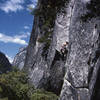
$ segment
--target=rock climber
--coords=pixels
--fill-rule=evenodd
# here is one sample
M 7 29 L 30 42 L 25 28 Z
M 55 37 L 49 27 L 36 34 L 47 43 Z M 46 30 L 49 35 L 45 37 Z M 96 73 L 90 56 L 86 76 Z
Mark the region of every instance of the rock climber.
M 65 60 L 68 52 L 68 46 L 69 42 L 66 41 L 66 42 L 62 44 L 61 48 L 60 52 L 61 50 L 62 60 Z

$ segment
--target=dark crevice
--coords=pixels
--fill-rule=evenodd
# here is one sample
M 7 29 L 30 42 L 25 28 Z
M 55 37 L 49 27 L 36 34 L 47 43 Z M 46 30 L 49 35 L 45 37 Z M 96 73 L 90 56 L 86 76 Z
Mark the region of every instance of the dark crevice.
M 56 50 L 55 56 L 51 66 L 53 66 L 58 59 L 58 62 L 61 58 L 61 56 L 60 52 L 59 52 Z
M 95 53 L 95 55 L 93 59 L 92 60 L 93 65 L 95 65 L 100 56 L 100 48 L 98 48 Z M 90 82 L 93 72 L 94 68 L 92 65 L 90 69 L 89 69 L 88 82 Z M 90 65 L 91 59 L 88 64 Z
M 94 86 L 94 89 L 92 95 L 91 100 L 100 100 L 100 68 L 99 68 L 97 77 L 96 82 Z
M 89 70 L 88 81 L 88 83 L 90 83 L 93 72 L 93 68 L 94 69 L 92 66 Z
M 91 61 L 94 63 L 96 63 L 100 55 L 100 49 L 99 47 L 96 51 L 94 59 Z
M 65 54 L 63 54 L 56 50 L 55 56 L 51 66 L 53 66 L 54 65 L 56 61 L 58 61 L 63 60 L 61 61 L 65 62 L 67 57 L 68 51 L 66 49 L 67 53 L 66 51 Z
M 46 43 L 43 48 L 42 56 L 44 57 L 45 61 L 47 61 L 48 50 L 50 45 L 50 43 Z
M 51 75 L 48 79 L 48 83 L 46 85 L 46 90 L 54 93 L 59 96 L 62 88 L 63 83 L 63 79 L 65 75 L 65 66 L 64 68 L 65 62 L 67 60 L 64 59 L 63 61 L 63 58 L 62 53 L 56 50 L 54 58 L 52 64 L 50 68 L 50 75 Z
M 48 88 L 46 90 L 50 92 L 52 92 L 59 96 L 63 85 L 63 80 L 58 83 L 59 86 L 61 86 L 57 88 L 57 86 L 53 86 L 51 85 L 51 81 L 49 79 L 48 84 Z

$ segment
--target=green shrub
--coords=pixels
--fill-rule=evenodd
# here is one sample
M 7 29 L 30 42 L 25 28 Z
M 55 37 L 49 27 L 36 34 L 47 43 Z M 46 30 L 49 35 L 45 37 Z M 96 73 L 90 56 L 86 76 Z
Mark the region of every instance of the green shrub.
M 33 8 L 35 9 L 32 9 L 31 13 L 32 15 L 36 15 L 37 16 L 42 14 L 42 11 L 39 9 Z
M 28 95 L 27 95 L 29 90 L 30 90 L 31 87 L 29 85 L 27 81 L 28 81 L 28 79 L 27 74 L 26 74 L 23 72 L 18 71 L 16 72 L 12 71 L 14 72 L 8 72 L 10 73 L 0 75 L 0 85 L 2 89 L 3 90 L 1 94 L 4 96 L 5 96 L 11 99 L 12 100 L 12 99 L 19 100 L 23 100 L 21 99 L 25 100 L 28 100 L 29 99 Z
M 50 92 L 49 92 L 42 90 L 36 90 L 33 95 L 32 94 L 31 100 L 57 100 L 58 98 L 56 95 Z
M 3 91 L 0 85 L 0 93 Z
M 16 72 L 19 71 L 18 67 L 14 66 L 12 66 L 12 71 Z
M 48 92 L 44 90 L 40 90 L 34 89 L 34 86 L 28 84 L 28 79 L 27 74 L 21 71 L 15 71 L 17 72 L 12 71 L 14 72 L 8 72 L 10 73 L 0 75 L 0 98 L 2 95 L 2 98 L 0 100 L 57 100 L 58 97 L 54 94 L 50 92 Z
M 43 43 L 48 43 L 49 45 L 50 41 L 50 35 L 53 33 L 51 32 L 47 32 L 46 34 L 38 39 L 38 42 Z
M 7 96 L 6 98 L 0 98 L 0 100 L 8 100 Z

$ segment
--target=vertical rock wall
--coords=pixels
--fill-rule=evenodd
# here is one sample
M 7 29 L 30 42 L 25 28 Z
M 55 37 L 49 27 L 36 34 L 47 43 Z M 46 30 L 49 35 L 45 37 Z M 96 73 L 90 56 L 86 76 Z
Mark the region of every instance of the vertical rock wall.
M 34 26 L 32 31 L 28 48 L 26 56 L 26 59 L 24 68 L 28 71 L 30 79 L 30 83 L 34 84 L 36 88 L 44 88 L 47 90 L 52 91 L 59 95 L 59 94 L 61 90 L 60 99 L 61 100 L 90 100 L 94 90 L 94 86 L 96 81 L 96 79 L 94 80 L 95 77 L 97 77 L 97 73 L 99 68 L 99 63 L 97 62 L 93 63 L 93 59 L 95 58 L 95 53 L 99 46 L 99 26 L 100 20 L 97 18 L 93 18 L 84 22 L 81 17 L 82 15 L 86 14 L 87 11 L 86 4 L 91 1 L 87 0 L 68 0 L 70 1 L 66 1 L 65 6 L 61 7 L 60 11 L 56 13 L 56 18 L 54 19 L 55 23 L 52 29 L 50 28 L 45 28 L 44 30 L 44 23 L 46 19 L 45 19 L 43 14 L 41 15 L 35 16 L 34 21 Z M 62 56 L 60 51 L 62 44 L 68 40 L 69 44 L 68 53 L 66 59 L 62 60 Z M 49 46 L 45 42 L 41 43 L 37 40 L 46 35 L 46 30 L 52 30 L 52 34 L 50 36 L 50 41 L 51 39 Z M 41 9 L 43 6 L 44 2 L 48 4 L 49 3 L 45 0 L 40 0 L 38 4 L 37 8 Z M 44 13 L 45 15 L 45 12 L 41 12 Z M 62 86 L 63 83 L 63 88 Z
M 25 47 L 22 48 L 21 47 L 19 51 L 14 58 L 12 65 L 18 67 L 18 69 L 22 70 L 24 66 L 26 54 L 27 48 Z
M 98 18 L 96 18 L 89 20 L 86 22 L 84 22 L 80 19 L 82 15 L 86 12 L 86 3 L 83 3 L 85 2 L 79 0 L 75 0 L 75 5 L 73 13 L 71 20 L 71 22 L 69 34 L 69 39 L 70 43 L 69 48 L 69 53 L 68 58 L 66 62 L 66 66 L 67 70 L 64 80 L 64 82 L 60 97 L 60 100 L 90 100 L 91 94 L 93 91 L 91 92 L 95 83 L 95 82 L 96 81 L 91 78 L 95 77 L 95 79 L 97 74 L 96 74 L 98 70 L 97 68 L 95 69 L 95 63 L 92 62 L 93 58 L 95 57 L 95 53 L 99 46 L 99 34 L 98 29 L 99 29 L 99 24 L 100 22 Z M 90 73 L 91 70 L 95 70 L 93 73 Z M 98 26 L 98 27 L 95 27 L 96 23 Z M 90 88 L 91 86 L 92 84 L 92 88 Z M 99 65 L 98 66 L 99 68 Z
M 54 18 L 54 20 L 55 24 L 53 28 L 52 27 L 53 32 L 51 38 L 51 40 L 49 48 L 48 48 L 45 53 L 46 45 L 46 43 L 41 43 L 37 40 L 40 38 L 44 35 L 45 31 L 43 28 L 43 20 L 46 20 L 43 17 L 43 15 L 38 15 L 34 20 L 34 25 L 31 36 L 30 41 L 27 52 L 26 57 L 25 66 L 24 68 L 28 71 L 30 79 L 30 83 L 34 84 L 36 88 L 45 88 L 47 90 L 55 92 L 57 94 L 59 94 L 61 90 L 63 82 L 63 78 L 65 74 L 65 60 L 62 59 L 62 56 L 60 52 L 61 47 L 64 42 L 69 41 L 69 34 L 68 34 L 71 15 L 72 13 L 71 14 L 72 7 L 69 7 L 72 6 L 73 2 L 71 4 L 68 8 L 68 1 L 67 4 L 66 3 L 65 7 L 62 7 L 60 12 L 57 13 L 57 15 L 56 22 Z M 39 8 L 41 8 L 42 5 L 41 4 Z M 44 1 L 40 1 L 39 3 L 43 2 Z M 49 28 L 48 30 L 50 30 Z M 67 40 L 66 38 L 67 36 Z

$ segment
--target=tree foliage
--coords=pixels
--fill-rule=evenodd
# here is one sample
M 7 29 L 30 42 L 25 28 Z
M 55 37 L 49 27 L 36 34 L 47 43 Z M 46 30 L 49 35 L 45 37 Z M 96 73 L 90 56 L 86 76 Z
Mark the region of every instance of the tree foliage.
M 34 88 L 35 87 L 29 84 L 28 83 L 28 78 L 27 74 L 21 71 L 14 71 L 12 72 L 8 72 L 10 73 L 0 75 L 0 100 L 57 100 L 57 96 L 55 94 L 48 92 L 47 92 L 43 90 L 38 90 Z M 43 99 L 44 98 L 46 99 Z

